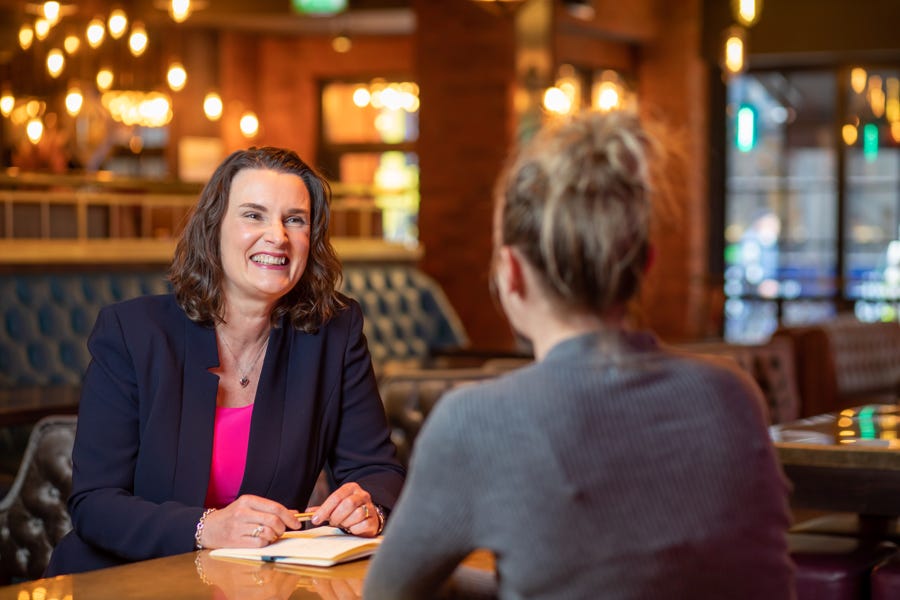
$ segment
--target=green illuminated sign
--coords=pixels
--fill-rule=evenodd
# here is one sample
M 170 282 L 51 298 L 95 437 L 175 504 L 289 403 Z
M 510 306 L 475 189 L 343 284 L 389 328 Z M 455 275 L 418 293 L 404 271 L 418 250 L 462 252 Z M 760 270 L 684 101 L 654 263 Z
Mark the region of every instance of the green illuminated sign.
M 347 0 L 291 0 L 292 6 L 295 11 L 303 14 L 316 15 L 330 15 L 344 11 L 347 7 Z
M 748 105 L 742 105 L 737 112 L 736 143 L 738 150 L 742 152 L 749 152 L 756 146 L 756 114 L 754 109 Z
M 866 160 L 871 162 L 877 159 L 879 144 L 879 137 L 878 126 L 872 123 L 868 123 L 863 128 L 863 154 Z

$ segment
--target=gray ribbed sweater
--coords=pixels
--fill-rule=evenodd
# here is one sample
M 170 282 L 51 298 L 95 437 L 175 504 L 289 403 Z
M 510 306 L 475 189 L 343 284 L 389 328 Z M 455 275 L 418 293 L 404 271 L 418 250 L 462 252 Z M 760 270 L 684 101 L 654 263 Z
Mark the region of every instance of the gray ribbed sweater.
M 662 351 L 650 334 L 623 333 L 618 336 L 585 335 L 560 342 L 541 362 L 480 385 L 464 387 L 445 396 L 429 418 L 415 445 L 411 471 L 364 586 L 366 599 L 427 598 L 469 551 L 483 547 L 495 551 L 501 598 L 719 598 L 775 600 L 792 597 L 792 571 L 784 535 L 790 523 L 787 484 L 776 461 L 765 427 L 759 391 L 745 375 L 715 363 Z

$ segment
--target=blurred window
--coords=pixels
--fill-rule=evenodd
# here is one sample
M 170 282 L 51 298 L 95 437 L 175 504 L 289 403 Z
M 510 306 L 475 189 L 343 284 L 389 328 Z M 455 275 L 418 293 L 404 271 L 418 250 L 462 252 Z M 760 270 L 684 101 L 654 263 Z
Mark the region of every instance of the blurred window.
M 320 161 L 328 176 L 335 184 L 335 203 L 361 208 L 367 203 L 380 216 L 376 229 L 384 239 L 413 245 L 418 239 L 419 176 L 418 159 L 413 146 L 418 137 L 418 85 L 408 81 L 375 79 L 370 81 L 332 82 L 324 84 L 322 94 L 322 138 Z
M 900 69 L 857 69 L 793 71 L 756 71 L 733 78 L 727 85 L 725 239 L 725 337 L 732 341 L 749 343 L 765 340 L 781 324 L 798 324 L 822 320 L 849 306 L 864 320 L 895 320 L 900 302 L 900 107 Z

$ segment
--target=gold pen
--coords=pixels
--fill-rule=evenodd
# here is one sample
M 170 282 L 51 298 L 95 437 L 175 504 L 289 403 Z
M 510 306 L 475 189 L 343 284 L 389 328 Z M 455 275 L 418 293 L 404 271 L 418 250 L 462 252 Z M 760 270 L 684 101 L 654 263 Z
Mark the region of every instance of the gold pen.
M 302 522 L 310 521 L 315 513 L 316 512 L 298 512 L 294 514 L 295 518 Z

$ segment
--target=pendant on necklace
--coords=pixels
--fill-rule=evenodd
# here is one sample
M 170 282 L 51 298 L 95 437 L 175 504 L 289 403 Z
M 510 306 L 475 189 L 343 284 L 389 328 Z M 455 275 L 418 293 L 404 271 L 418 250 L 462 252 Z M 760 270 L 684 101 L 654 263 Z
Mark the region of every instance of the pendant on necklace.
M 246 388 L 250 382 L 249 378 L 245 375 L 244 376 L 243 375 L 239 381 L 239 382 L 242 388 Z

